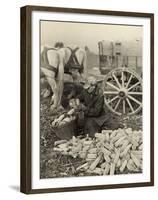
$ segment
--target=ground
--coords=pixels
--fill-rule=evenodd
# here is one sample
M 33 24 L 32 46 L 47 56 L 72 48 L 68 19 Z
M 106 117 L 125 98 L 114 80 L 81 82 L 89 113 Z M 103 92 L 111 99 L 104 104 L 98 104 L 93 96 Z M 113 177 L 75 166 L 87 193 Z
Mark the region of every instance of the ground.
M 40 178 L 70 177 L 77 176 L 81 176 L 90 175 L 83 172 L 76 172 L 76 170 L 75 169 L 83 163 L 85 163 L 84 159 L 77 158 L 73 158 L 69 156 L 62 155 L 59 153 L 53 151 L 54 143 L 55 141 L 60 139 L 56 136 L 56 135 L 52 127 L 51 128 L 51 123 L 55 117 L 50 114 L 50 108 L 49 101 L 50 103 L 50 98 L 41 98 L 40 107 Z M 113 114 L 107 110 L 106 112 L 109 117 L 109 122 L 106 124 L 108 124 L 107 129 L 112 129 L 118 126 L 124 126 L 129 127 L 135 130 L 142 129 L 142 120 L 141 113 L 138 114 L 134 116 L 128 117 L 123 119 Z

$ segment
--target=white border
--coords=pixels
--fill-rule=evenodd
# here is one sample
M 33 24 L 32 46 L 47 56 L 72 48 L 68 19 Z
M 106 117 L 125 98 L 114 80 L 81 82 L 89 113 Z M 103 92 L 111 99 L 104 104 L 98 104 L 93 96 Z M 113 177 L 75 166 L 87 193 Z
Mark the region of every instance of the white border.
M 49 12 L 43 12 L 33 11 L 32 16 L 32 189 L 67 187 L 84 186 L 101 185 L 131 183 L 150 182 L 150 120 L 150 19 L 145 18 L 127 17 L 110 16 L 85 14 L 77 14 Z M 43 20 L 47 20 L 74 21 L 83 22 L 108 23 L 116 24 L 120 24 L 143 25 L 143 89 L 143 142 L 144 146 L 143 153 L 143 173 L 141 174 L 119 175 L 109 176 L 85 177 L 67 178 L 63 178 L 41 179 L 39 178 L 40 172 L 40 161 L 39 157 L 40 147 L 40 128 L 39 119 L 40 113 L 39 106 L 40 108 L 39 99 L 40 94 L 39 79 L 39 72 L 40 68 L 39 59 L 39 20 Z

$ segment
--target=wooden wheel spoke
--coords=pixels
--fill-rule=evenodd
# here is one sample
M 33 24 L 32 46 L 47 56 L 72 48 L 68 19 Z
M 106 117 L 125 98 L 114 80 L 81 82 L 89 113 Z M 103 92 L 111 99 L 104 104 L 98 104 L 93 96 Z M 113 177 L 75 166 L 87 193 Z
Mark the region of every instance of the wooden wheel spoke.
M 122 87 L 124 87 L 124 72 L 122 70 Z
M 115 106 L 114 111 L 115 109 L 115 112 L 118 107 L 120 103 L 121 99 L 120 98 Z
M 134 111 L 133 107 L 128 98 L 126 98 L 126 100 L 132 112 L 134 112 Z
M 119 88 L 109 82 L 106 82 L 107 84 L 108 85 L 112 88 L 118 91 L 119 91 Z
M 119 69 L 114 69 L 106 75 L 105 79 L 104 80 L 105 87 L 104 88 L 104 93 L 103 91 L 106 106 L 108 107 L 110 111 L 120 116 L 123 115 L 132 115 L 138 112 L 142 109 L 142 98 L 143 94 L 142 89 L 142 80 L 136 72 L 127 68 L 117 68 Z
M 141 83 L 139 81 L 133 85 L 129 88 L 128 87 L 128 91 L 129 91 L 134 88 Z
M 104 94 L 118 94 L 118 92 L 116 91 L 105 91 Z
M 121 85 L 118 80 L 114 73 L 112 73 L 112 75 L 116 82 L 119 88 L 121 88 Z
M 125 99 L 123 99 L 123 113 L 124 115 L 126 111 L 125 104 Z
M 111 103 L 119 97 L 118 95 L 114 97 L 109 101 L 107 102 L 110 103 Z
M 130 95 L 128 95 L 128 98 L 132 100 L 136 103 L 140 105 L 141 107 L 142 103 Z
M 133 95 L 142 95 L 142 92 L 128 92 L 128 94 Z
M 133 75 L 130 75 L 130 77 L 127 83 L 126 87 L 127 89 L 133 77 Z

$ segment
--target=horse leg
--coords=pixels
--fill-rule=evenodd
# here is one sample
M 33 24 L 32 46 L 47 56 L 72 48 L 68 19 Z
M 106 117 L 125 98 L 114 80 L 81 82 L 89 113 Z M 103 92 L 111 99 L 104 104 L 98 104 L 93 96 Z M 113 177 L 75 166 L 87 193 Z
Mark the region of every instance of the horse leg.
M 53 94 L 51 100 L 51 105 L 53 102 L 53 106 L 52 104 L 51 109 L 55 109 L 57 106 L 57 99 L 55 98 L 58 94 L 56 93 L 58 93 L 56 80 L 55 79 L 55 73 L 52 71 L 45 68 L 41 68 L 42 72 L 44 73 L 49 85 L 50 85 L 51 89 L 53 92 Z
M 58 72 L 54 72 L 53 68 L 56 68 L 57 70 L 60 61 L 59 58 L 59 56 L 57 52 L 53 50 L 51 50 L 47 52 L 47 55 L 50 66 L 52 66 L 52 71 L 50 68 L 51 74 L 50 72 L 48 77 L 47 75 L 47 79 L 49 84 L 50 85 L 53 92 L 53 95 L 51 100 L 52 106 L 51 104 L 51 109 L 52 111 L 58 107 L 58 100 L 59 102 L 58 93 L 59 91 L 57 82 L 56 73 L 60 74 L 59 73 L 59 70 Z
M 48 82 L 51 86 L 52 92 L 53 90 L 53 95 L 52 95 L 50 103 L 51 105 L 51 110 L 54 110 L 57 106 L 57 101 L 56 96 L 57 98 L 58 92 L 57 85 L 55 80 L 50 78 L 47 78 Z
M 56 81 L 57 79 L 56 84 L 56 86 L 58 90 L 57 96 L 56 96 L 54 100 L 56 101 L 58 107 L 62 106 L 61 105 L 61 99 L 63 94 L 64 80 L 64 67 L 62 58 L 60 58 L 60 61 L 58 71 L 58 75 Z

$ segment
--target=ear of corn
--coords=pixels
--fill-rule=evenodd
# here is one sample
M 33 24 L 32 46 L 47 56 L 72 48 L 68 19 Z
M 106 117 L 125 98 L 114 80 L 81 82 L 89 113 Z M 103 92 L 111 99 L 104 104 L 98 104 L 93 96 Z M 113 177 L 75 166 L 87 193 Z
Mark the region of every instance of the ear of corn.
M 87 169 L 88 167 L 88 163 L 86 163 L 76 168 L 76 171 L 79 171 L 81 169 Z
M 107 163 L 105 167 L 105 169 L 103 173 L 103 175 L 108 175 L 110 170 L 110 164 Z
M 110 168 L 110 175 L 114 175 L 115 171 L 115 163 L 111 163 Z
M 121 166 L 120 168 L 120 172 L 123 172 L 127 164 L 127 160 L 124 160 L 124 161 Z
M 59 140 L 54 142 L 54 146 L 56 146 L 67 142 L 67 140 Z
M 99 163 L 103 155 L 102 152 L 96 159 L 94 162 L 93 161 L 89 168 L 90 170 L 94 170 Z
M 131 157 L 133 161 L 138 168 L 140 167 L 140 162 L 138 158 L 132 153 L 131 152 Z

